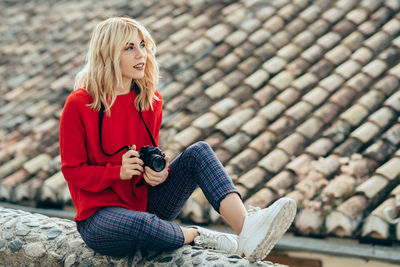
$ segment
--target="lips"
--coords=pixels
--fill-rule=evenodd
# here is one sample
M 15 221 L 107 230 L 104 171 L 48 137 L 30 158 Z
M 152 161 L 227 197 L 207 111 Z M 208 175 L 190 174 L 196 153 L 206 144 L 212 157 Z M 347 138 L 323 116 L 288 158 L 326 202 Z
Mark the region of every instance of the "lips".
M 140 63 L 138 64 L 132 67 L 134 67 L 134 68 L 139 70 L 143 70 L 145 65 L 144 63 Z

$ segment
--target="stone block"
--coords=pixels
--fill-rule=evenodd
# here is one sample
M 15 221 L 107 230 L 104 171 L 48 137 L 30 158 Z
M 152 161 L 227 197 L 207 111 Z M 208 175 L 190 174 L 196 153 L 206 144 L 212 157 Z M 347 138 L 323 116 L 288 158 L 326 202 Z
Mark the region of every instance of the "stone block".
M 258 165 L 266 170 L 271 173 L 278 173 L 289 161 L 289 157 L 284 151 L 279 149 L 275 149 L 266 156 L 259 161 Z

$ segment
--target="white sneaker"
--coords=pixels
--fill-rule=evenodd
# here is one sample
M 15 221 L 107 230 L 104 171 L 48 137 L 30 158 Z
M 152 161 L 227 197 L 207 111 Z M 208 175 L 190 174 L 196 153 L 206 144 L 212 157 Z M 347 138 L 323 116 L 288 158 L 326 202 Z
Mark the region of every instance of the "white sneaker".
M 244 254 L 250 262 L 256 262 L 265 258 L 278 241 L 288 229 L 294 219 L 297 210 L 296 203 L 294 200 L 287 198 L 281 198 L 271 205 L 270 207 L 250 213 L 246 216 L 242 230 L 237 240 L 238 244 L 238 249 L 237 253 L 240 255 Z
M 192 228 L 196 228 L 199 233 L 199 236 L 195 237 L 194 241 L 195 245 L 203 247 L 207 249 L 211 249 L 220 250 L 224 251 L 228 253 L 236 253 L 238 248 L 237 240 L 236 239 L 236 235 L 225 233 L 215 231 L 196 226 L 189 226 Z

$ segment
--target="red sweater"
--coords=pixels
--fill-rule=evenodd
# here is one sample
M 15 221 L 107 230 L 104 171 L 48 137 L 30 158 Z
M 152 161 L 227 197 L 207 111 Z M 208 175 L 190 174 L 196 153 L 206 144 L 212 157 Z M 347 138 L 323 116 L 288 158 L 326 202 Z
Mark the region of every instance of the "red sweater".
M 86 105 L 92 102 L 92 97 L 83 89 L 75 90 L 67 99 L 60 120 L 60 148 L 62 165 L 61 170 L 68 184 L 72 199 L 77 211 L 75 221 L 83 220 L 89 217 L 98 209 L 105 206 L 118 206 L 138 211 L 146 211 L 147 203 L 148 187 L 142 176 L 134 176 L 132 180 L 120 180 L 120 169 L 123 155 L 125 150 L 112 157 L 105 156 L 101 151 L 99 143 L 99 132 L 98 119 L 99 113 Z M 104 151 L 108 153 L 113 153 L 122 146 L 135 145 L 137 150 L 146 145 L 152 145 L 151 140 L 140 117 L 139 113 L 132 103 L 137 95 L 133 91 L 124 95 L 119 95 L 111 108 L 111 116 L 104 115 L 102 134 Z M 162 102 L 160 93 L 155 91 L 160 101 L 153 100 L 153 110 L 141 112 L 158 146 L 159 134 L 162 118 Z

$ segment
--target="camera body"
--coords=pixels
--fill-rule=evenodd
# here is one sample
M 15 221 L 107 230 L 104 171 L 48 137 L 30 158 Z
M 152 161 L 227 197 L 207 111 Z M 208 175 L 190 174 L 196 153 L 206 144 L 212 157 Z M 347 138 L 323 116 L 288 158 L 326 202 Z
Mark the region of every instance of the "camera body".
M 148 146 L 143 146 L 139 152 L 138 150 L 140 159 L 144 162 L 144 166 L 148 166 L 155 171 L 158 172 L 162 171 L 165 167 L 166 163 L 165 159 L 165 155 L 158 147 Z

